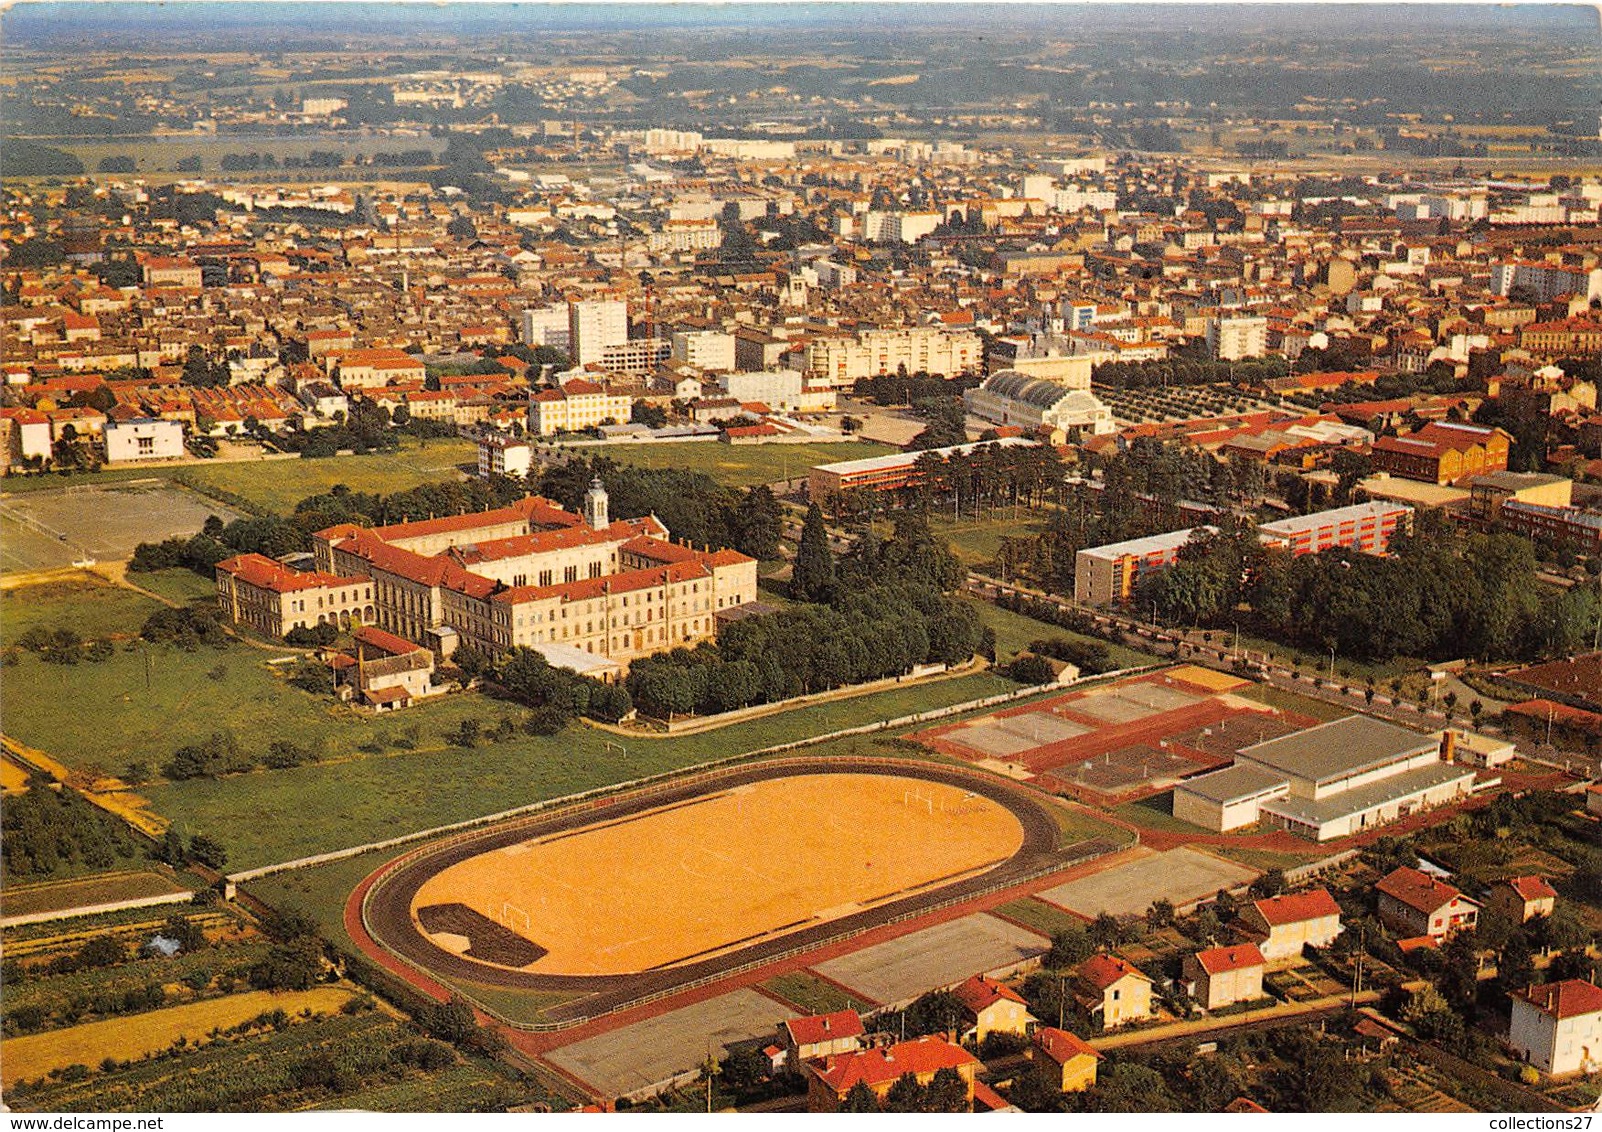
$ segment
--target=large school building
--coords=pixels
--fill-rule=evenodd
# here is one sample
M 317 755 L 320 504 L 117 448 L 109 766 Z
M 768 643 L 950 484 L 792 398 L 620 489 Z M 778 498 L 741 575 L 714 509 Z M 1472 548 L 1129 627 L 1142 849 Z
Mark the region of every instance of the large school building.
M 714 638 L 719 614 L 756 600 L 756 560 L 732 550 L 705 551 L 671 541 L 667 528 L 654 517 L 612 522 L 606 492 L 598 479 L 588 492 L 582 517 L 536 496 L 492 511 L 371 528 L 342 523 L 314 535 L 317 573 L 263 569 L 260 562 L 235 558 L 218 565 L 219 602 L 228 617 L 241 622 L 260 604 L 238 599 L 243 585 L 280 590 L 298 603 L 340 602 L 351 587 L 360 586 L 360 615 L 328 618 L 343 629 L 358 619 L 429 649 L 443 660 L 464 644 L 485 655 L 497 655 L 520 645 L 566 657 L 575 648 L 607 662 L 606 670 L 622 670 L 632 659 Z

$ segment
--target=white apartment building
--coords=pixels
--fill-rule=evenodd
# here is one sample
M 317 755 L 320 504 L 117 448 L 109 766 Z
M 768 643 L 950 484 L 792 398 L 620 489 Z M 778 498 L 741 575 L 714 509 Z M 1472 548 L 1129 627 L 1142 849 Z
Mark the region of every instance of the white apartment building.
M 491 435 L 480 438 L 478 444 L 478 473 L 481 478 L 500 476 L 520 479 L 526 477 L 534 466 L 533 447 L 527 440 L 516 437 Z
M 531 347 L 545 346 L 567 353 L 570 347 L 570 311 L 567 303 L 556 303 L 543 307 L 525 309 L 522 315 L 521 335 L 523 343 Z
M 854 337 L 814 338 L 806 345 L 806 369 L 814 382 L 835 385 L 848 385 L 859 379 L 880 374 L 895 374 L 903 365 L 909 374 L 924 372 L 950 377 L 972 370 L 981 363 L 983 345 L 977 335 L 966 331 L 947 331 L 933 327 L 863 330 Z
M 1548 302 L 1560 296 L 1573 294 L 1588 301 L 1602 296 L 1602 268 L 1588 269 L 1580 267 L 1569 267 L 1543 262 L 1514 261 L 1493 264 L 1491 277 L 1492 289 L 1495 294 L 1506 296 L 1516 287 L 1528 289 L 1538 302 Z
M 668 219 L 659 229 L 648 234 L 647 246 L 650 251 L 656 253 L 670 253 L 714 249 L 721 246 L 724 236 L 723 230 L 715 219 Z
M 1206 319 L 1206 337 L 1209 351 L 1216 359 L 1229 361 L 1261 357 L 1267 353 L 1267 319 L 1262 316 L 1234 316 L 1214 315 Z
M 864 216 L 863 237 L 869 241 L 912 243 L 933 232 L 941 222 L 941 213 L 932 211 L 907 212 L 903 211 L 870 211 Z
M 835 390 L 828 387 L 808 386 L 801 372 L 794 370 L 780 370 L 769 372 L 739 372 L 727 374 L 722 381 L 729 397 L 742 402 L 760 402 L 772 410 L 794 412 L 826 412 L 834 410 L 837 400 Z
M 569 354 L 576 367 L 601 362 L 603 350 L 608 346 L 620 345 L 628 341 L 628 312 L 626 302 L 619 300 L 585 300 L 569 304 Z
M 710 330 L 673 332 L 671 339 L 671 357 L 673 361 L 694 366 L 707 371 L 733 371 L 736 367 L 736 340 L 733 334 Z

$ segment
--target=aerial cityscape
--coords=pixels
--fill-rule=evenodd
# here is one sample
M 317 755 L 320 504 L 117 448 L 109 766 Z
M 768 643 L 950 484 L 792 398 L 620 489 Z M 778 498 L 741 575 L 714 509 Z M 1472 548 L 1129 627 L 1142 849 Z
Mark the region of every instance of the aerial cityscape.
M 1602 1101 L 1602 13 L 1574 5 L 44 3 L 0 12 L 0 739 L 0 1108 L 12 1113 L 411 1112 L 1595 1113 Z

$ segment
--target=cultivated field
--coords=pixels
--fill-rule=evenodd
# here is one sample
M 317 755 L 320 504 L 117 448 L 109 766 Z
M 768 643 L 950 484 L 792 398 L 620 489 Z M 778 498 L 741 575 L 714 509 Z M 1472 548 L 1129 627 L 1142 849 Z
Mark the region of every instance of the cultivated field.
M 807 924 L 819 923 L 975 874 L 1012 856 L 1024 841 L 1018 818 L 1000 804 L 947 784 L 880 775 L 792 775 L 743 785 L 636 816 L 501 847 L 451 866 L 427 880 L 411 901 L 414 914 L 435 944 L 468 957 L 543 974 L 593 975 L 638 972 L 701 958 Z M 503 938 L 509 932 L 534 948 Z
M 788 479 L 805 479 L 811 466 L 886 454 L 895 450 L 886 446 L 860 441 L 838 443 L 742 445 L 735 446 L 714 442 L 662 444 L 611 444 L 587 446 L 574 450 L 587 455 L 604 455 L 620 463 L 645 468 L 677 468 L 704 472 L 723 484 L 739 487 Z
M 20 885 L 8 883 L 0 894 L 0 912 L 9 917 L 62 909 L 77 908 L 188 891 L 166 873 L 153 870 L 120 870 L 76 879 L 47 881 Z
M 227 1029 L 269 1011 L 280 1009 L 290 1014 L 308 1010 L 315 1014 L 334 1014 L 350 997 L 349 991 L 334 987 L 320 987 L 301 992 L 254 991 L 120 1018 L 114 1018 L 6 1040 L 0 1068 L 0 1081 L 5 1084 L 42 1077 L 50 1070 L 77 1064 L 94 1065 L 106 1058 L 128 1061 L 168 1049 L 177 1039 L 195 1040 L 218 1028 Z

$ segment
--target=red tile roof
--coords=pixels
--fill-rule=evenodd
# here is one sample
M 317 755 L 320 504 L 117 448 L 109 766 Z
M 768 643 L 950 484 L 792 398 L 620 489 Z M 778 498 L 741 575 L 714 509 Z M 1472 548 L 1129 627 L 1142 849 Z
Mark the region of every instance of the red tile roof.
M 794 1018 L 783 1023 L 792 1042 L 799 1047 L 815 1045 L 830 1041 L 861 1036 L 865 1031 L 859 1015 L 853 1010 L 848 1009 L 827 1014 Z
M 1233 971 L 1263 966 L 1265 960 L 1256 944 L 1248 943 L 1197 951 L 1195 958 L 1202 969 L 1210 975 L 1217 975 Z
M 987 976 L 980 975 L 972 977 L 955 989 L 954 994 L 967 1010 L 976 1015 L 999 1001 L 1007 1000 L 1022 1005 L 1026 1003 L 1022 997 L 998 981 Z
M 353 631 L 353 638 L 362 644 L 394 656 L 404 656 L 423 650 L 423 646 L 377 628 L 369 626 L 362 626 Z
M 870 1087 L 888 1085 L 908 1073 L 916 1075 L 932 1074 L 944 1068 L 958 1069 L 979 1064 L 976 1058 L 943 1038 L 930 1036 L 896 1044 L 886 1048 L 872 1049 L 815 1060 L 809 1063 L 819 1080 L 839 1095 L 844 1095 L 859 1082 Z
M 1078 969 L 1078 975 L 1080 979 L 1099 990 L 1103 991 L 1124 977 L 1131 975 L 1149 982 L 1149 978 L 1136 967 L 1120 957 L 1104 954 L 1098 954 L 1083 962 Z
M 1459 890 L 1415 868 L 1403 866 L 1393 871 L 1375 885 L 1377 890 L 1408 906 L 1426 914 L 1432 913 L 1462 896 Z
M 1048 1026 L 1038 1028 L 1034 1033 L 1034 1044 L 1053 1060 L 1059 1064 L 1064 1064 L 1075 1057 L 1088 1056 L 1099 1059 L 1103 1056 L 1079 1036 L 1057 1028 Z
M 1326 888 L 1321 887 L 1304 892 L 1283 895 L 1255 901 L 1254 906 L 1269 926 L 1281 926 L 1340 914 L 1340 908 Z
M 304 572 L 293 570 L 263 555 L 251 553 L 234 556 L 217 563 L 217 568 L 248 584 L 270 592 L 281 593 L 328 587 L 341 587 L 366 583 L 370 580 L 363 576 L 338 576 L 316 572 Z
M 1559 1020 L 1595 1013 L 1602 1012 L 1602 989 L 1587 981 L 1579 979 L 1569 979 L 1563 981 L 1532 986 L 1522 991 L 1515 992 L 1515 996 Z
M 1506 882 L 1522 900 L 1527 901 L 1556 898 L 1557 892 L 1545 879 L 1537 876 L 1510 877 Z

